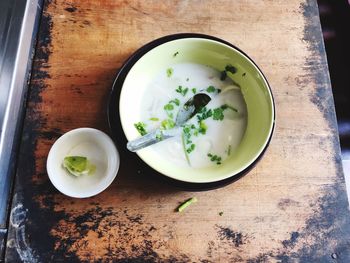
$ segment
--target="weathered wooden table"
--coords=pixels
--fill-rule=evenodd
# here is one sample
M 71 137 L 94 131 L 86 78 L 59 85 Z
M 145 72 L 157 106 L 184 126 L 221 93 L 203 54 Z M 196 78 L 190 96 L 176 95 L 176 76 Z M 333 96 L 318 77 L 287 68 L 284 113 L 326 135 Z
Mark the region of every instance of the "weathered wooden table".
M 341 163 L 334 106 L 316 0 L 214 1 L 47 1 L 42 18 L 32 75 L 11 213 L 6 255 L 7 262 L 27 261 L 32 262 L 107 261 L 122 262 L 350 262 L 350 218 Z M 122 64 L 137 48 L 158 37 L 178 32 L 198 32 L 216 36 L 235 44 L 249 54 L 261 68 L 272 86 L 277 110 L 276 130 L 270 146 L 264 157 L 252 171 L 238 181 L 216 190 L 197 192 L 182 191 L 153 177 L 137 159 L 125 153 L 124 145 L 118 146 L 122 156 L 121 168 L 114 183 L 100 195 L 86 199 L 74 199 L 61 195 L 49 182 L 45 167 L 48 151 L 55 140 L 62 134 L 74 128 L 89 126 L 108 131 L 106 114 L 107 102 L 113 78 Z M 182 201 L 195 195 L 199 201 L 183 213 L 175 213 L 174 208 Z

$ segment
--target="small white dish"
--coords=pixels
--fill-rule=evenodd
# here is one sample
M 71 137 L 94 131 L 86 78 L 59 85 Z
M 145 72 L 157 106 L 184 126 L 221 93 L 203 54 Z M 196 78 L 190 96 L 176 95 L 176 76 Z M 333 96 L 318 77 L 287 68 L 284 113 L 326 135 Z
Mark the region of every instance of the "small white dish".
M 47 170 L 49 178 L 54 186 L 62 193 L 68 196 L 78 198 L 87 198 L 98 194 L 107 188 L 112 182 L 116 176 L 119 169 L 120 163 L 119 154 L 113 142 L 109 136 L 101 131 L 91 128 L 79 128 L 68 132 L 58 138 L 51 148 L 47 160 Z M 85 175 L 77 177 L 68 173 L 68 171 L 62 166 L 63 161 L 66 156 L 86 156 L 90 162 L 97 167 L 93 174 Z

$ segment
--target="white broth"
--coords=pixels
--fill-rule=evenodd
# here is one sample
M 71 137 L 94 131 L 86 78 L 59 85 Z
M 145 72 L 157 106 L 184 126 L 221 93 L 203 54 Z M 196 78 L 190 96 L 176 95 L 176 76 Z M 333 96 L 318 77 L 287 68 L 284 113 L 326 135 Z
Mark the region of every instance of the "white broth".
M 196 168 L 220 165 L 228 158 L 234 154 L 243 137 L 247 123 L 247 108 L 240 88 L 228 77 L 222 80 L 222 72 L 208 66 L 192 63 L 180 63 L 172 66 L 159 73 L 149 85 L 144 93 L 141 108 L 141 119 L 137 126 L 140 133 L 149 132 L 158 128 L 169 129 L 174 127 L 177 114 L 180 108 L 192 97 L 197 93 L 203 91 L 210 95 L 212 99 L 202 110 L 183 125 L 182 135 L 165 140 L 150 146 L 162 158 L 172 161 L 176 165 Z

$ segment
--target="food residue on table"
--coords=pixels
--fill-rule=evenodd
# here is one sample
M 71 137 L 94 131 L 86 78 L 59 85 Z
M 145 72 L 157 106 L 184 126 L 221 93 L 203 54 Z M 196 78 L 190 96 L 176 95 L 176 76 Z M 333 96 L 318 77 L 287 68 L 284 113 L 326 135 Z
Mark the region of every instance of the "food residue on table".
M 182 212 L 184 210 L 193 203 L 197 202 L 197 198 L 195 197 L 193 197 L 187 200 L 177 207 L 176 211 L 178 212 Z

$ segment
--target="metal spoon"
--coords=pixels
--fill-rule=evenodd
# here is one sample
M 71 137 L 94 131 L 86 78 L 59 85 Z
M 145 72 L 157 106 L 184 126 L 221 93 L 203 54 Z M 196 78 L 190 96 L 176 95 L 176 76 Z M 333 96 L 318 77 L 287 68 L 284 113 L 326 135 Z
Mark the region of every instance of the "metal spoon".
M 181 126 L 184 124 L 196 114 L 198 113 L 201 108 L 208 104 L 211 98 L 208 94 L 204 93 L 197 93 L 191 98 L 187 101 L 179 111 L 176 118 L 175 125 L 174 129 L 165 130 L 157 129 L 143 136 L 131 141 L 127 143 L 127 150 L 134 152 L 146 147 L 167 139 L 181 134 L 182 128 Z

